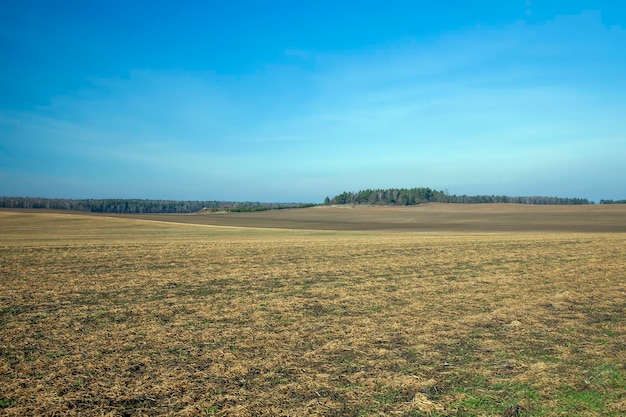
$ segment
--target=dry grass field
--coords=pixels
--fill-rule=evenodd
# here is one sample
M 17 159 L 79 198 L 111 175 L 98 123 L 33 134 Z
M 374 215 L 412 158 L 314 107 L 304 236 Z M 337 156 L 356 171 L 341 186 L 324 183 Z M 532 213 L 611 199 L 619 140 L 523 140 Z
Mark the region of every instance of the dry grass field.
M 596 207 L 554 216 L 553 209 L 508 212 L 506 207 L 468 209 L 439 207 L 384 216 L 379 211 L 344 215 L 349 209 L 312 209 L 308 212 L 284 211 L 219 217 L 224 225 L 242 224 L 271 227 L 300 225 L 301 230 L 222 227 L 73 214 L 0 211 L 0 415 L 171 416 L 626 416 L 626 238 L 623 205 L 598 216 Z M 206 216 L 178 216 L 179 221 L 213 223 Z M 416 227 L 434 222 L 442 227 Z

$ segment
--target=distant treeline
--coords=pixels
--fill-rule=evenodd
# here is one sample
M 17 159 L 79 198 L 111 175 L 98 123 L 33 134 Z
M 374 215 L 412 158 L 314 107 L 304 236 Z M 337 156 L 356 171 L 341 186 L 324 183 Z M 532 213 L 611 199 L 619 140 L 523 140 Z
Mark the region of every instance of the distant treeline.
M 490 195 L 479 195 L 473 196 L 463 195 L 459 196 L 455 195 L 450 195 L 443 191 L 434 190 L 429 188 L 413 188 L 409 189 L 401 188 L 393 188 L 391 189 L 369 189 L 356 192 L 344 192 L 332 198 L 327 197 L 324 202 L 326 205 L 333 204 L 358 204 L 381 205 L 414 205 L 431 202 L 446 203 L 464 203 L 468 204 L 489 203 L 510 203 L 525 204 L 548 205 L 572 205 L 593 204 L 586 199 L 576 198 L 541 197 L 514 197 Z
M 600 204 L 626 204 L 626 200 L 600 200 Z
M 287 203 L 234 202 L 216 201 L 186 201 L 164 200 L 118 199 L 57 199 L 22 197 L 0 197 L 0 208 L 48 209 L 59 210 L 67 210 L 102 213 L 145 214 L 168 213 L 192 213 L 202 211 L 224 211 L 239 212 L 273 210 L 277 209 L 309 207 L 313 204 Z
M 202 211 L 213 212 L 225 211 L 230 212 L 247 212 L 312 207 L 317 204 L 303 203 L 272 203 L 250 202 L 204 201 L 149 200 L 139 199 L 58 199 L 31 197 L 0 197 L 0 208 L 46 209 L 106 213 L 136 214 L 179 213 L 193 213 Z M 381 205 L 414 205 L 431 202 L 476 204 L 485 203 L 509 203 L 543 205 L 574 205 L 593 204 L 590 200 L 578 198 L 540 197 L 516 197 L 489 195 L 466 196 L 451 195 L 446 192 L 426 188 L 412 188 L 370 189 L 357 192 L 344 192 L 332 198 L 326 197 L 324 204 Z M 600 204 L 626 204 L 626 200 L 600 200 Z
M 626 200 L 600 200 L 600 204 L 626 204 Z

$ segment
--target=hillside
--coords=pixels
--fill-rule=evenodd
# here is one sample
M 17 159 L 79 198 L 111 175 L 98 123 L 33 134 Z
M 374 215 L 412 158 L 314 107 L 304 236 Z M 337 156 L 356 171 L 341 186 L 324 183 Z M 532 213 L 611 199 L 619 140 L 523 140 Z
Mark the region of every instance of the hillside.
M 171 222 L 219 226 L 322 230 L 350 230 L 354 231 L 385 230 L 416 232 L 577 232 L 626 232 L 626 205 L 539 206 L 516 204 L 448 204 L 435 203 L 407 207 L 323 206 L 293 210 L 286 210 L 240 213 L 209 213 L 185 215 L 114 215 L 117 216 Z

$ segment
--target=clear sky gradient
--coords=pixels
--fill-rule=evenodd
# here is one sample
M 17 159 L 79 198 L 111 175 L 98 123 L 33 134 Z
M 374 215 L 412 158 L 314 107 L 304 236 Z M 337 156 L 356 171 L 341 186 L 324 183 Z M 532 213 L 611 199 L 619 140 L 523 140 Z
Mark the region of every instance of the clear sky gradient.
M 368 188 L 429 187 L 455 194 L 533 195 L 587 198 L 594 201 L 626 198 L 626 1 L 531 0 L 489 1 L 112 1 L 19 1 L 0 1 L 0 195 L 69 198 L 127 198 L 301 202 L 322 202 L 325 196 Z

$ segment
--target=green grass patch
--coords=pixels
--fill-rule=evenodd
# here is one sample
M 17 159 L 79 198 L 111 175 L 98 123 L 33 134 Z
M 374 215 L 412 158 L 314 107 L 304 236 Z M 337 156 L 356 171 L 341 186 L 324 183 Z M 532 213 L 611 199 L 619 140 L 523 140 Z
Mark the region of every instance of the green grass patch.
M 10 407 L 16 402 L 15 399 L 7 398 L 0 398 L 0 408 L 6 408 Z

